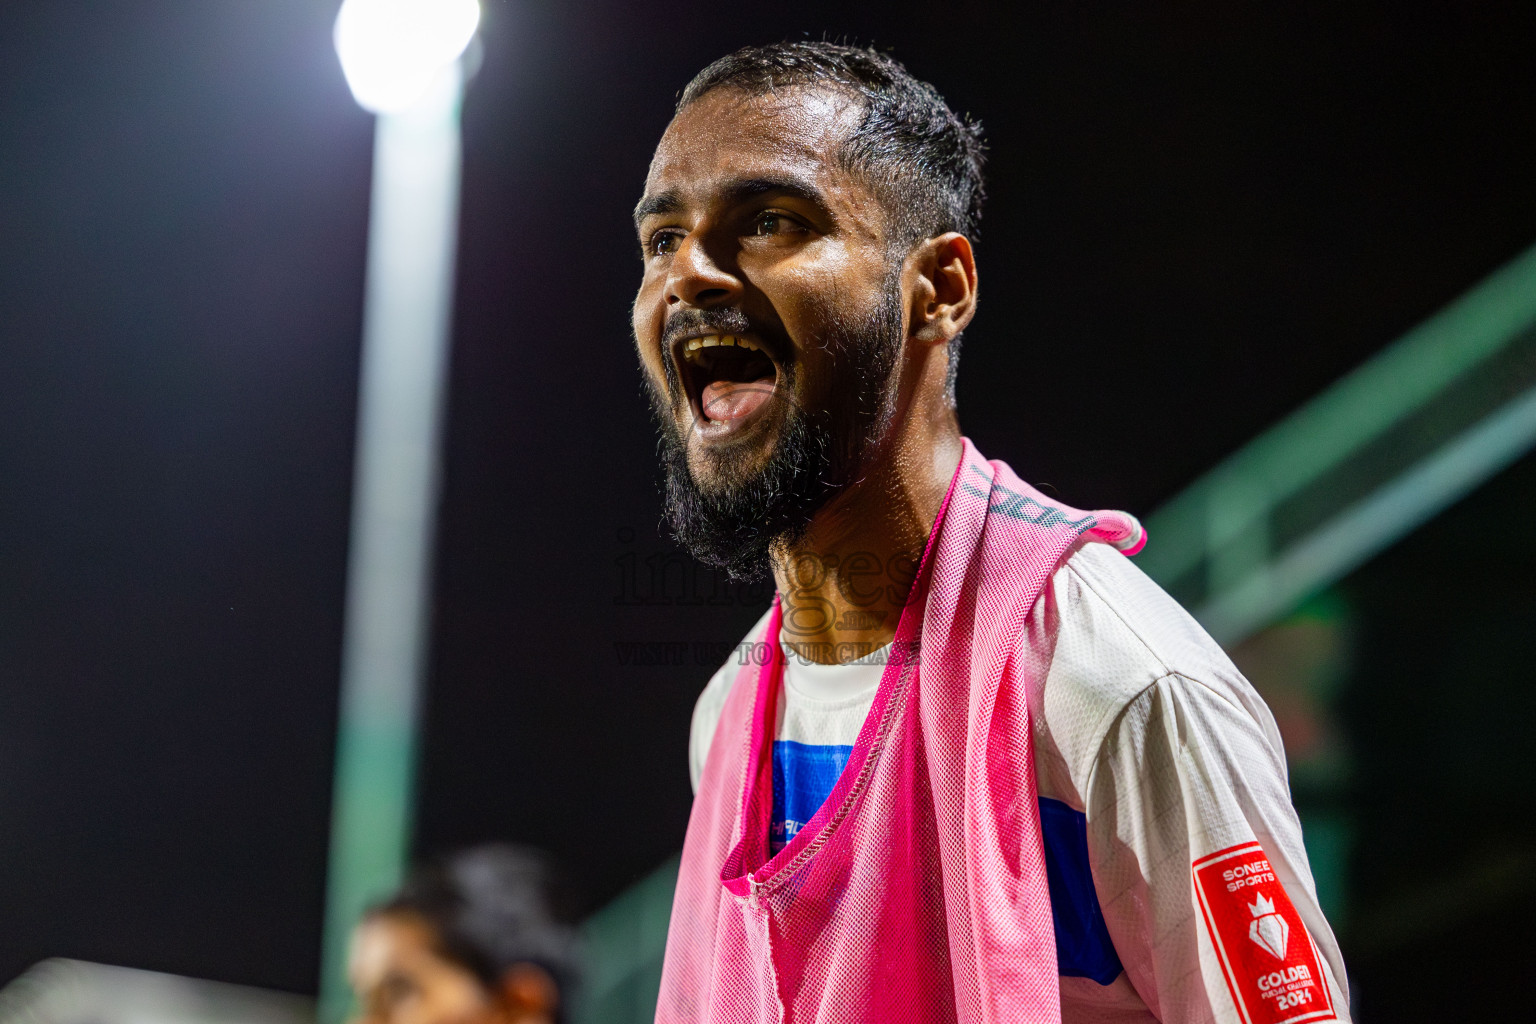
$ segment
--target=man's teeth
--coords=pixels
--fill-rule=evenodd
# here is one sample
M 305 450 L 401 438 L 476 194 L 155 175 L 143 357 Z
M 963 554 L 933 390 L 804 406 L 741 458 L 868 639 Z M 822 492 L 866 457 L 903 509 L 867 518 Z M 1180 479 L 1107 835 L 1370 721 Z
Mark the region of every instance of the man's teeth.
M 710 335 L 687 340 L 685 348 L 685 355 L 691 360 L 697 362 L 699 358 L 699 353 L 705 348 L 724 346 L 729 347 L 738 347 L 754 351 L 761 351 L 761 347 L 755 342 L 742 336 L 726 335 Z

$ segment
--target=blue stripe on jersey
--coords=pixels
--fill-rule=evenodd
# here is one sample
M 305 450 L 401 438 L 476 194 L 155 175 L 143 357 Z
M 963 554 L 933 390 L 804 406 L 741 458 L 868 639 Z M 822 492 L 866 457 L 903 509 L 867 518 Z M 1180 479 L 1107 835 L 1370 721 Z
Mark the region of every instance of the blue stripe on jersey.
M 1040 797 L 1039 808 L 1060 976 L 1085 977 L 1107 986 L 1122 972 L 1122 966 L 1107 930 L 1092 879 L 1087 847 L 1085 815 L 1056 800 Z M 820 808 L 830 794 L 851 755 L 852 746 L 808 744 L 780 739 L 773 743 L 773 804 L 770 832 L 770 849 L 776 854 Z
M 1039 801 L 1046 864 L 1060 975 L 1089 978 L 1101 985 L 1108 985 L 1122 972 L 1122 966 L 1107 930 L 1092 879 L 1087 847 L 1085 814 L 1057 800 L 1042 797 Z
M 851 754 L 852 745 L 815 745 L 785 740 L 773 742 L 773 807 L 770 828 L 770 849 L 776 854 L 808 822 L 829 796 Z

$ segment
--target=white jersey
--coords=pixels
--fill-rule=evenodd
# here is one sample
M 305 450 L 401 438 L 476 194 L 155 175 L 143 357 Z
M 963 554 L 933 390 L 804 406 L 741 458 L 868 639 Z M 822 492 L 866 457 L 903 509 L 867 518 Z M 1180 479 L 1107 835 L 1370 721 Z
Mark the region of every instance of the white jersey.
M 1041 594 L 1022 642 L 1054 652 L 1044 684 L 1031 697 L 1037 779 L 1056 927 L 1064 1024 L 1128 1024 L 1132 1022 L 1278 1024 L 1350 1019 L 1344 967 L 1332 932 L 1321 912 L 1289 793 L 1282 743 L 1272 717 L 1258 694 L 1192 618 L 1126 558 L 1105 544 L 1085 543 L 1075 549 Z M 850 744 L 873 700 L 871 665 L 806 666 L 789 657 L 777 716 L 780 742 Z M 696 788 L 723 705 L 740 669 L 734 657 L 709 682 L 695 706 L 690 739 L 690 772 Z

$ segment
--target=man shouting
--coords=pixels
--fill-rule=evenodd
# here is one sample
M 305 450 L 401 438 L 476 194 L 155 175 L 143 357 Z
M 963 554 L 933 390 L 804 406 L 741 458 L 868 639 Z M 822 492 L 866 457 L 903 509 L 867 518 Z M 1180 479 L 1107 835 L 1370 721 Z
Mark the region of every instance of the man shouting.
M 775 604 L 699 697 L 690 740 L 695 795 L 670 925 L 658 1022 L 1278 1022 L 1348 1020 L 1345 970 L 1317 902 L 1287 785 L 1281 742 L 1268 709 L 1212 640 L 1128 560 L 1144 539 L 1131 516 L 1076 510 L 1037 492 L 960 435 L 954 391 L 962 333 L 976 312 L 978 274 L 973 249 L 983 192 L 980 132 L 892 59 L 869 50 L 809 41 L 743 50 L 710 65 L 689 84 L 656 151 L 635 216 L 645 272 L 632 314 L 636 343 L 661 426 L 671 527 L 699 559 L 739 576 L 773 572 Z

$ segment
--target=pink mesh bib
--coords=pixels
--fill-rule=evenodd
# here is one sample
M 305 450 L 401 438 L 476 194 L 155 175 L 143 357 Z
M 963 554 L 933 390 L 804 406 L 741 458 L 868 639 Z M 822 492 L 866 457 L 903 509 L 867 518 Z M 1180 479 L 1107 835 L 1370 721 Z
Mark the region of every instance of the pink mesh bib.
M 1046 659 L 1019 656 L 1027 616 L 1064 554 L 1084 533 L 1134 554 L 1145 540 L 1138 522 L 1123 513 L 1077 511 L 1048 499 L 1018 479 L 1004 463 L 984 461 L 968 440 L 900 621 L 877 695 L 844 771 L 824 805 L 776 856 L 768 853 L 775 698 L 783 675 L 777 600 L 758 647 L 766 656 L 747 660 L 723 708 L 692 809 L 670 925 L 657 1014 L 658 1024 L 853 1024 L 857 1022 L 1060 1022 L 1059 983 L 1038 808 L 1027 695 Z

